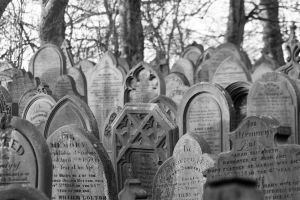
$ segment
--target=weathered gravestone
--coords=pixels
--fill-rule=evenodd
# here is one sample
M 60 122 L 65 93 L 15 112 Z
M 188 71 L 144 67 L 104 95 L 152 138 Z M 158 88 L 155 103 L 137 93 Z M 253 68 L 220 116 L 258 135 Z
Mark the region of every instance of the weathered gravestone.
M 178 199 L 183 200 L 198 199 L 202 199 L 203 191 L 203 186 L 206 180 L 207 179 L 203 176 L 203 172 L 210 167 L 212 167 L 214 164 L 213 158 L 206 153 L 210 153 L 209 147 L 205 140 L 198 135 L 186 134 L 180 138 L 176 145 L 174 149 L 173 156 L 163 163 L 158 170 L 154 178 L 152 192 L 152 200 L 173 200 Z
M 81 70 L 74 67 L 72 67 L 67 69 L 67 75 L 69 75 L 74 81 L 76 90 L 79 95 L 86 101 L 87 97 L 87 83 L 86 78 Z M 88 78 L 90 78 L 89 76 Z
M 163 95 L 160 95 L 155 98 L 151 100 L 150 99 L 150 103 L 155 103 L 159 104 L 164 111 L 169 115 L 172 120 L 176 123 L 177 107 L 176 103 L 171 99 Z
M 248 96 L 247 103 L 247 116 L 261 116 L 259 115 L 271 116 L 278 120 L 280 124 L 279 134 L 289 136 L 289 142 L 300 144 L 300 139 L 299 135 L 300 131 L 299 116 L 300 97 L 299 91 L 294 81 L 290 79 L 287 75 L 277 72 L 268 72 L 255 82 L 250 89 Z
M 256 62 L 253 67 L 252 78 L 253 82 L 254 82 L 260 79 L 262 75 L 268 72 L 271 72 L 276 70 L 279 66 L 279 64 L 273 59 L 267 55 L 266 54 L 262 54 L 261 58 L 258 60 Z
M 179 58 L 181 59 L 176 60 L 174 64 L 171 69 L 171 72 L 178 72 L 184 74 L 185 76 L 188 80 L 190 85 L 193 85 L 194 83 L 194 68 L 192 62 L 190 60 L 183 58 Z
M 11 114 L 12 112 L 12 98 L 7 90 L 2 86 L 0 86 L 0 113 L 7 113 Z
M 242 61 L 232 56 L 231 56 L 227 58 L 217 67 L 217 68 L 211 80 L 211 82 L 216 83 L 220 85 L 224 88 L 225 88 L 229 85 L 235 82 L 241 81 L 246 82 L 252 82 L 250 73 Z
M 178 107 L 180 103 L 182 98 L 183 98 L 184 93 L 189 89 L 190 85 L 187 79 L 184 75 L 184 74 L 177 72 L 173 72 L 169 74 L 169 75 L 165 77 L 166 91 L 166 96 L 173 100 L 176 104 Z
M 86 60 L 82 60 L 74 66 L 76 68 L 81 70 L 86 78 L 88 79 L 90 76 L 89 72 L 90 72 L 93 67 L 94 69 L 95 63 L 91 62 L 93 61 Z
M 147 192 L 147 194 L 151 194 L 152 182 L 155 174 L 158 168 L 166 159 L 172 155 L 173 149 L 178 138 L 178 134 L 176 125 L 169 117 L 157 104 L 149 103 L 140 103 L 138 104 L 128 103 L 114 121 L 112 125 L 114 140 L 114 159 L 115 169 L 117 176 L 118 189 L 119 191 L 123 188 L 125 180 L 128 178 L 136 178 L 140 179 L 142 186 Z
M 99 130 L 102 130 L 106 118 L 111 110 L 120 106 L 121 108 L 123 105 L 123 99 L 124 91 L 123 84 L 125 73 L 122 69 L 117 67 L 117 62 L 115 56 L 110 52 L 106 52 L 103 56 L 98 64 L 92 70 L 91 75 L 88 79 L 88 104 L 94 115 L 97 121 Z M 99 137 L 102 142 L 102 135 L 101 132 Z
M 46 44 L 39 48 L 39 49 L 35 54 L 33 58 L 32 64 L 33 65 L 29 66 L 29 70 L 34 76 L 35 77 L 39 77 L 42 83 L 43 82 L 44 82 L 48 84 L 51 90 L 53 90 L 57 79 L 60 75 L 65 74 L 66 70 L 66 62 L 62 52 L 60 48 L 53 44 Z
M 129 71 L 130 70 L 129 65 L 126 59 L 121 57 L 117 57 L 118 66 L 122 67 L 125 73 L 127 74 Z
M 277 136 L 279 127 L 279 123 L 270 118 L 251 116 L 243 120 L 239 128 L 230 135 L 230 139 L 232 144 L 232 150 L 229 152 L 220 154 L 214 167 L 209 169 L 207 172 L 207 177 L 208 181 L 235 178 L 251 178 L 256 180 L 258 185 L 258 189 L 264 193 L 264 199 L 267 200 L 283 199 L 288 200 L 295 200 L 300 198 L 300 169 L 299 165 L 300 159 L 300 146 L 296 144 L 280 144 Z
M 124 104 L 129 102 L 142 103 L 146 103 L 148 102 L 159 95 L 164 95 L 166 90 L 164 81 L 160 74 L 155 71 L 150 65 L 144 62 L 140 62 L 140 63 L 130 70 L 125 79 L 124 88 Z
M 70 199 L 91 200 L 117 200 L 117 194 L 116 181 L 113 166 L 107 154 L 102 145 L 94 135 L 77 125 L 73 124 L 74 125 L 68 125 L 61 127 L 51 134 L 47 139 L 47 143 L 50 149 L 53 161 L 53 169 L 52 200 Z
M 47 120 L 49 114 L 56 103 L 56 102 L 53 97 L 47 94 L 43 93 L 38 93 L 29 100 L 28 101 L 24 109 L 24 111 L 22 115 L 22 118 L 27 120 L 33 124 L 39 130 L 40 134 L 44 136 L 44 132 L 45 124 Z
M 72 77 L 68 75 L 62 75 L 58 77 L 53 89 L 53 96 L 58 100 L 62 98 L 66 95 L 75 95 L 79 96 L 78 92 L 77 94 L 75 83 Z
M 213 154 L 214 154 L 229 150 L 229 141 L 228 134 L 232 129 L 234 125 L 234 109 L 232 101 L 228 93 L 220 86 L 216 84 L 206 83 L 198 83 L 190 88 L 185 94 L 178 109 L 177 123 L 179 127 L 179 135 L 181 136 L 188 132 L 197 134 L 203 137 L 208 143 L 210 147 Z
M 11 186 L 7 187 L 9 188 L 1 189 L 0 194 L 0 199 L 3 200 L 50 200 L 45 194 L 35 188 L 26 186 L 18 186 L 15 185 Z
M 65 125 L 71 124 L 75 124 L 79 125 L 86 130 L 95 134 L 98 134 L 98 128 L 96 120 L 87 104 L 82 100 L 79 97 L 66 95 L 56 103 L 56 104 L 52 109 L 49 115 L 45 125 L 44 133 L 45 139 L 56 130 L 61 127 Z M 99 135 L 95 135 L 96 138 L 99 138 Z
M 130 200 L 143 199 L 147 199 L 147 192 L 142 188 L 141 183 L 139 179 L 126 179 L 125 183 L 124 184 L 124 188 L 119 192 L 118 196 L 119 200 Z
M 204 51 L 204 49 L 202 45 L 200 44 L 198 44 L 194 42 L 195 43 L 191 43 L 193 44 L 187 46 L 184 50 L 181 55 L 181 57 L 187 59 L 191 61 L 194 67 L 196 67 L 197 63 L 201 56 Z
M 51 197 L 52 177 L 52 172 L 51 165 L 52 167 L 51 156 L 47 144 L 43 137 L 35 127 L 29 122 L 17 117 L 10 118 L 12 116 L 2 115 L 1 121 L 0 138 L 0 150 L 1 154 L 0 165 L 0 190 L 5 188 L 9 185 L 26 185 L 34 187 L 45 193 L 49 197 Z

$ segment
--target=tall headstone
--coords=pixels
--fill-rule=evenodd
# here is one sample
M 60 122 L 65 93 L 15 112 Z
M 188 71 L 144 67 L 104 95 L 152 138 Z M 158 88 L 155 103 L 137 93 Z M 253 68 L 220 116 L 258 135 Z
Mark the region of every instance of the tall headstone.
M 289 142 L 300 144 L 300 139 L 299 135 L 300 131 L 299 117 L 300 95 L 299 91 L 295 82 L 286 75 L 282 73 L 276 72 L 269 72 L 265 74 L 260 79 L 253 83 L 248 95 L 247 104 L 247 116 L 261 116 L 259 115 L 271 116 L 278 120 L 280 124 L 279 134 L 283 136 L 289 136 Z
M 71 124 L 75 124 L 79 125 L 86 130 L 95 134 L 98 134 L 98 128 L 96 120 L 92 112 L 86 103 L 78 97 L 66 95 L 56 103 L 49 114 L 45 126 L 44 133 L 45 139 L 56 130 L 61 127 L 65 125 Z M 99 138 L 99 135 L 95 135 L 96 138 Z
M 188 80 L 190 85 L 193 85 L 194 83 L 194 68 L 192 62 L 190 60 L 183 58 L 179 58 L 179 59 L 175 61 L 174 65 L 172 67 L 171 72 L 178 72 L 184 74 L 185 76 Z
M 52 162 L 49 150 L 45 140 L 36 128 L 29 122 L 21 118 L 2 115 L 1 121 L 0 138 L 1 143 L 0 148 L 1 153 L 0 190 L 4 189 L 9 185 L 16 185 L 31 186 L 36 188 L 45 193 L 49 197 L 51 197 L 52 177 Z
M 267 55 L 266 54 L 262 54 L 261 58 L 255 63 L 252 70 L 253 70 L 252 75 L 252 79 L 254 83 L 257 79 L 258 81 L 264 73 L 275 71 L 279 66 L 279 64 L 273 59 Z
M 176 125 L 169 117 L 157 104 L 149 103 L 128 103 L 114 121 L 112 127 L 114 138 L 114 158 L 115 170 L 117 174 L 117 180 L 119 192 L 124 186 L 125 180 L 128 178 L 136 178 L 140 179 L 142 186 L 147 192 L 147 194 L 151 194 L 152 182 L 155 174 L 160 165 L 169 157 L 172 155 L 173 149 L 178 138 L 178 134 Z
M 45 194 L 33 187 L 25 186 L 20 186 L 15 185 L 11 186 L 7 187 L 9 188 L 1 189 L 0 194 L 0 199 L 3 200 L 50 200 Z
M 129 102 L 142 103 L 146 103 L 148 102 L 159 95 L 164 95 L 166 89 L 164 81 L 160 74 L 155 71 L 150 65 L 144 62 L 140 62 L 140 63 L 130 70 L 125 79 L 124 88 L 124 104 Z
M 93 134 L 85 130 L 79 126 L 74 124 L 72 125 L 68 125 L 61 127 L 51 134 L 47 139 L 47 143 L 50 149 L 53 161 L 53 169 L 52 200 L 71 199 L 112 200 L 117 200 L 117 192 L 115 175 L 112 164 L 107 154 L 102 145 Z
M 281 144 L 276 135 L 280 126 L 278 122 L 276 122 L 270 118 L 251 116 L 243 120 L 239 128 L 230 135 L 230 139 L 232 144 L 232 150 L 229 152 L 220 154 L 214 167 L 209 169 L 207 172 L 207 177 L 208 181 L 237 178 L 246 178 L 255 179 L 257 182 L 257 188 L 263 192 L 265 200 L 273 200 L 278 199 L 295 200 L 300 198 L 300 194 L 299 185 L 300 187 L 299 164 L 300 146 L 296 144 Z
M 62 75 L 57 78 L 57 79 L 53 89 L 53 96 L 58 100 L 62 98 L 66 95 L 75 95 L 79 96 L 79 95 L 76 90 L 76 86 L 74 81 L 72 77 L 68 75 Z
M 194 43 L 192 44 L 187 46 L 184 50 L 181 55 L 181 57 L 187 59 L 191 61 L 194 67 L 196 67 L 197 63 L 201 56 L 204 51 L 204 49 L 202 45 L 200 44 Z
M 88 104 L 94 115 L 98 123 L 98 129 L 101 130 L 103 129 L 103 125 L 107 116 L 112 109 L 123 106 L 123 96 L 124 94 L 123 83 L 125 75 L 124 71 L 120 68 L 118 68 L 116 59 L 111 52 L 106 52 L 103 56 L 98 64 L 92 70 L 91 75 L 88 79 Z M 99 137 L 102 141 L 102 132 Z
M 213 154 L 214 154 L 229 150 L 229 142 L 228 133 L 232 130 L 234 123 L 234 107 L 231 99 L 228 93 L 220 86 L 216 84 L 206 83 L 198 83 L 190 88 L 185 94 L 178 109 L 177 123 L 179 127 L 179 135 L 181 136 L 187 132 L 197 134 L 203 137 L 208 143 L 210 147 Z
M 203 186 L 206 180 L 207 179 L 203 176 L 203 172 L 210 167 L 213 167 L 214 163 L 213 158 L 206 153 L 210 153 L 209 147 L 205 140 L 198 135 L 186 134 L 180 138 L 176 145 L 174 149 L 173 156 L 163 163 L 158 170 L 154 178 L 152 190 L 152 200 L 173 200 L 178 199 L 183 200 L 198 199 L 202 199 L 204 187 Z
M 39 77 L 42 83 L 43 82 L 44 82 L 48 84 L 51 90 L 53 90 L 56 82 L 56 80 L 60 75 L 65 74 L 66 70 L 66 62 L 62 52 L 60 48 L 53 44 L 46 44 L 42 46 L 41 46 L 37 52 L 35 54 L 33 58 L 32 64 L 33 65 L 29 66 L 29 70 L 34 76 L 35 77 Z

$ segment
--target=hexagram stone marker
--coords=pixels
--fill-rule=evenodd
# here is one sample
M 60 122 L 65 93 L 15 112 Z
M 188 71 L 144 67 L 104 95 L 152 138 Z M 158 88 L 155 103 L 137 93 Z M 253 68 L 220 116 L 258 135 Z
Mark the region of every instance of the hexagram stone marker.
M 117 200 L 117 191 L 113 167 L 108 155 L 101 144 L 92 133 L 88 132 L 78 125 L 72 124 L 74 125 L 68 125 L 61 127 L 51 134 L 47 139 L 47 144 L 48 144 L 52 155 L 53 163 L 53 182 L 52 199 L 54 200 L 69 199 L 78 199 Z
M 203 137 L 208 143 L 213 154 L 216 154 L 225 151 L 229 150 L 229 140 L 228 135 L 234 126 L 234 109 L 232 101 L 228 93 L 220 86 L 216 84 L 206 83 L 198 83 L 190 88 L 185 94 L 181 102 L 180 106 L 178 110 L 177 123 L 179 127 L 179 135 L 181 136 L 187 132 L 197 134 Z

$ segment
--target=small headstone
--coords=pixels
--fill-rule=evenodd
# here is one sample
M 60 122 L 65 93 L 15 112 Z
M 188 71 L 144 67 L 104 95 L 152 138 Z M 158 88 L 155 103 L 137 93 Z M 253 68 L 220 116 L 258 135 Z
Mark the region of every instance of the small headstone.
M 204 49 L 202 45 L 200 44 L 194 43 L 192 44 L 187 46 L 183 52 L 182 51 L 181 57 L 187 59 L 191 61 L 194 67 L 198 64 L 197 63 L 201 56 L 204 51 Z
M 50 149 L 53 161 L 53 173 L 52 196 L 52 200 L 71 199 L 79 199 L 86 200 L 91 199 L 104 200 L 117 200 L 117 194 L 114 170 L 111 162 L 101 143 L 96 139 L 92 133 L 88 132 L 78 125 L 72 124 L 74 125 L 67 125 L 59 128 L 46 139 Z
M 224 88 L 225 88 L 232 83 L 240 81 L 247 82 L 252 82 L 250 73 L 246 67 L 240 60 L 236 58 L 231 56 L 226 59 L 219 65 L 214 74 L 212 78 L 211 82 L 216 83 L 220 85 Z
M 1 189 L 0 194 L 0 199 L 3 200 L 50 200 L 45 194 L 35 188 L 26 186 L 20 186 L 15 185 L 11 186 L 7 187 L 9 188 Z
M 87 95 L 87 81 L 81 69 L 78 69 L 74 67 L 67 69 L 67 75 L 69 75 L 74 81 L 76 90 L 80 96 L 84 98 L 86 101 Z M 90 78 L 89 76 L 88 78 Z
M 90 109 L 86 103 L 78 97 L 74 96 L 66 95 L 56 103 L 56 104 L 52 109 L 48 117 L 45 125 L 44 134 L 45 138 L 46 138 L 59 128 L 65 125 L 71 124 L 75 124 L 79 125 L 86 130 L 93 133 L 99 133 L 96 120 Z M 94 137 L 99 138 L 98 134 Z
M 29 122 L 23 119 L 16 117 L 10 118 L 12 117 L 4 115 L 1 119 L 0 140 L 1 140 L 0 151 L 1 152 L 0 191 L 10 185 L 16 185 L 31 186 L 36 188 L 45 193 L 49 197 L 51 196 L 52 178 L 52 162 L 49 150 L 45 140 L 36 128 Z
M 279 66 L 279 64 L 273 59 L 267 55 L 265 54 L 263 54 L 259 60 L 255 63 L 252 70 L 253 70 L 252 74 L 252 78 L 253 82 L 254 82 L 260 79 L 262 75 L 268 72 L 271 72 L 276 70 Z
M 253 83 L 252 87 L 250 89 L 247 100 L 247 116 L 261 116 L 259 115 L 271 116 L 278 120 L 281 126 L 279 132 L 280 135 L 290 136 L 289 138 L 289 142 L 298 144 L 300 143 L 300 139 L 299 135 L 300 131 L 299 111 L 300 101 L 300 95 L 299 91 L 295 82 L 286 75 L 282 73 L 276 72 L 269 72 L 265 74 L 260 79 Z
M 117 173 L 117 180 L 119 192 L 124 186 L 125 180 L 128 178 L 136 178 L 140 179 L 142 186 L 147 192 L 147 194 L 151 195 L 152 182 L 155 174 L 160 165 L 169 157 L 172 155 L 173 149 L 178 138 L 177 128 L 174 122 L 169 117 L 157 104 L 149 103 L 128 103 L 114 121 L 112 127 L 114 138 L 114 159 L 115 169 Z
M 62 98 L 66 95 L 77 95 L 78 97 L 78 92 L 77 94 L 75 83 L 72 77 L 68 75 L 62 75 L 58 77 L 53 89 L 53 96 L 58 100 Z
M 163 110 L 167 113 L 174 122 L 176 122 L 177 108 L 177 106 L 175 102 L 171 99 L 163 95 L 159 95 L 159 96 L 151 100 L 150 99 L 150 103 L 156 103 L 160 105 Z
M 198 83 L 190 88 L 185 94 L 178 109 L 177 123 L 179 127 L 179 135 L 181 136 L 187 132 L 197 134 L 203 137 L 208 143 L 210 147 L 213 154 L 216 154 L 225 151 L 229 150 L 229 142 L 228 133 L 232 130 L 234 123 L 234 109 L 232 101 L 228 93 L 220 86 L 216 84 L 206 83 Z
M 181 58 L 177 60 L 172 67 L 171 72 L 178 72 L 184 74 L 185 76 L 188 80 L 190 85 L 193 85 L 194 83 L 194 68 L 192 62 L 190 60 L 183 58 Z
M 197 135 L 186 134 L 180 138 L 176 145 L 174 149 L 173 156 L 166 161 L 161 165 L 156 174 L 154 178 L 152 192 L 152 200 L 169 200 L 176 199 L 184 200 L 197 199 L 202 199 L 204 189 L 203 186 L 206 180 L 207 179 L 203 176 L 203 172 L 210 167 L 214 166 L 214 160 L 206 153 L 210 153 L 208 145 L 204 139 Z
M 165 93 L 165 84 L 163 79 L 160 74 L 155 71 L 150 65 L 144 62 L 138 63 L 135 67 L 130 70 L 125 79 L 124 88 L 125 86 L 124 95 L 124 104 L 129 102 L 142 103 L 146 103 L 148 102 L 159 95 L 164 95 Z

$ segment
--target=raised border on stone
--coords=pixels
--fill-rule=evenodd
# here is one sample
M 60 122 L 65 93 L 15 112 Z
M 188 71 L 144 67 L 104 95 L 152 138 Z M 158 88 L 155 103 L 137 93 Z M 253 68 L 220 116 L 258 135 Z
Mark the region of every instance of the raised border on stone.
M 23 186 L 19 186 L 13 185 L 0 191 L 0 199 L 3 200 L 50 200 L 40 191 L 35 188 L 31 187 Z

